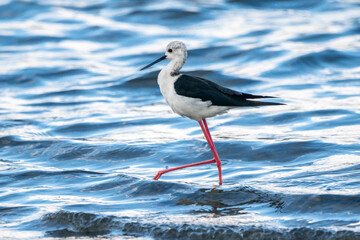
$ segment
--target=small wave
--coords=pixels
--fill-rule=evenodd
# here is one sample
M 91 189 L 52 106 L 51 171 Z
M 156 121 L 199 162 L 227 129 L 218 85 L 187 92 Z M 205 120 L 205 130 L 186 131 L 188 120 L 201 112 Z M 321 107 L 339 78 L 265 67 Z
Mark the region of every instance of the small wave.
M 341 52 L 334 50 L 327 50 L 316 53 L 312 53 L 300 56 L 287 61 L 282 63 L 273 70 L 262 73 L 262 77 L 285 77 L 301 75 L 314 72 L 320 69 L 331 67 L 334 68 L 348 68 L 357 67 L 360 60 L 360 55 L 353 53 L 349 53 Z
M 318 8 L 323 4 L 326 2 L 323 0 L 316 1 L 308 0 L 299 1 L 297 0 L 286 1 L 278 0 L 269 1 L 265 0 L 256 1 L 246 0 L 230 0 L 230 2 L 238 3 L 244 5 L 251 7 L 258 8 L 279 9 L 311 9 Z
M 90 237 L 109 234 L 115 230 L 121 231 L 124 235 L 137 236 L 149 236 L 158 239 L 247 239 L 252 240 L 271 239 L 275 238 L 280 240 L 303 239 L 360 239 L 360 234 L 350 231 L 335 231 L 307 228 L 279 229 L 264 228 L 255 226 L 223 225 L 218 226 L 214 225 L 190 224 L 185 223 L 183 224 L 160 222 L 155 218 L 152 222 L 149 218 L 147 221 L 124 217 L 106 216 L 80 212 L 76 213 L 72 212 L 61 211 L 47 214 L 41 218 L 41 224 L 55 229 L 46 232 L 48 236 L 55 237 L 86 236 Z

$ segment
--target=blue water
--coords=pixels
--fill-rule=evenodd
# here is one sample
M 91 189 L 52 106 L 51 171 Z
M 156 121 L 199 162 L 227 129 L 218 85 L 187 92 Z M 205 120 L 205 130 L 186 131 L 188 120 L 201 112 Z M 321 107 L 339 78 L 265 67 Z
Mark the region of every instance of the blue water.
M 360 239 L 360 2 L 351 0 L 242 1 L 238 0 L 188 1 L 44 0 L 0 0 L 0 239 L 98 238 L 111 239 Z M 210 159 L 212 155 L 197 122 L 173 114 L 161 95 L 156 82 L 158 70 L 167 63 L 161 63 L 144 72 L 137 70 L 163 55 L 167 42 L 181 40 L 187 44 L 189 57 L 183 71 L 243 92 L 276 96 L 285 106 L 234 109 L 227 114 L 207 120 L 223 165 L 224 185 L 218 187 L 216 165 L 200 166 L 166 174 L 158 181 L 151 180 L 159 170 Z

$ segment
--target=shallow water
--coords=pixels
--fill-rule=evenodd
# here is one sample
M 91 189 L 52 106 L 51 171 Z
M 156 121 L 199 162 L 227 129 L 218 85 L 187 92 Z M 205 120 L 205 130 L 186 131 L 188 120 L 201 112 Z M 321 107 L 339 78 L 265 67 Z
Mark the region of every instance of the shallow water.
M 46 0 L 12 1 L 0 0 L 0 238 L 5 239 L 41 239 L 61 237 L 132 239 L 360 239 L 360 16 L 360 4 L 356 1 L 278 1 L 118 1 L 112 0 L 70 1 Z M 286 106 L 236 109 L 208 121 L 223 167 L 224 185 L 218 187 L 216 165 L 206 165 L 165 174 L 158 182 L 151 179 L 161 169 L 211 159 L 211 154 L 197 122 L 175 115 L 165 103 L 157 86 L 156 77 L 163 62 L 142 73 L 137 70 L 162 55 L 166 44 L 174 39 L 187 43 L 189 57 L 183 71 L 244 92 L 277 96 Z

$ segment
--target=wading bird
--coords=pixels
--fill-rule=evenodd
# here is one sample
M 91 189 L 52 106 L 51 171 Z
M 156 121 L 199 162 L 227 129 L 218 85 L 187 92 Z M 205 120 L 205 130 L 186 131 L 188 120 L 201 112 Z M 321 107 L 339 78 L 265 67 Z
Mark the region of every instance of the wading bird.
M 222 186 L 222 179 L 221 162 L 211 136 L 207 125 L 206 118 L 212 117 L 226 112 L 227 110 L 238 107 L 250 107 L 274 105 L 284 105 L 280 103 L 268 102 L 258 102 L 251 99 L 274 98 L 269 96 L 254 95 L 235 91 L 199 77 L 191 76 L 179 73 L 187 58 L 187 50 L 185 44 L 179 41 L 174 41 L 167 44 L 165 55 L 141 69 L 141 71 L 163 60 L 167 59 L 171 62 L 160 71 L 157 79 L 160 90 L 166 101 L 173 111 L 181 116 L 189 118 L 198 121 L 214 157 L 213 159 L 159 171 L 153 179 L 157 180 L 165 173 L 184 168 L 206 164 L 216 163 L 218 169 L 219 183 Z

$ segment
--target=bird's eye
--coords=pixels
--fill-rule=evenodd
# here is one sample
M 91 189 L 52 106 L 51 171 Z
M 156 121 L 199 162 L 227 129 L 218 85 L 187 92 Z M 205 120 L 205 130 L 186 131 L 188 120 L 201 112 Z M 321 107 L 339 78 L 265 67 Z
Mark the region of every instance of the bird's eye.
M 171 53 L 172 51 L 172 49 L 167 49 L 169 50 L 167 51 Z

